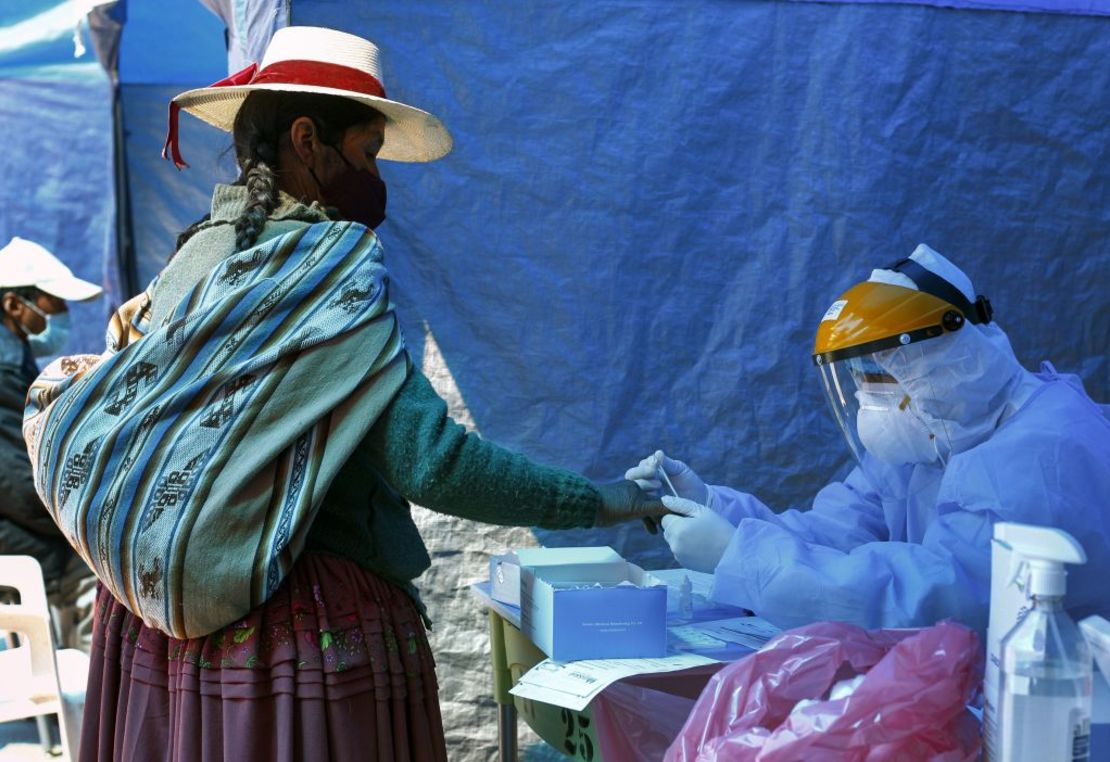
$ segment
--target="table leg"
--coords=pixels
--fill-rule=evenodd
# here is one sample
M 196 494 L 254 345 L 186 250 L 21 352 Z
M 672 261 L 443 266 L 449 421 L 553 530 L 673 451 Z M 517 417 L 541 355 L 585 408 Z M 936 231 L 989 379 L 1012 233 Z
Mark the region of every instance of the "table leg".
M 517 712 L 514 704 L 498 704 L 498 734 L 499 756 L 500 762 L 517 762 L 518 758 L 517 739 Z
M 50 755 L 54 747 L 51 730 L 50 715 L 37 715 L 35 719 L 41 747 L 45 754 Z

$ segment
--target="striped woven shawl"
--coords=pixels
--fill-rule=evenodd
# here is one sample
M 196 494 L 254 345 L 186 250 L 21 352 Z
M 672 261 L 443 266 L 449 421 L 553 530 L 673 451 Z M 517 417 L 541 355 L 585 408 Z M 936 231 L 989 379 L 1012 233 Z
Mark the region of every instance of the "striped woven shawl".
M 149 291 L 124 305 L 110 321 L 106 353 L 62 358 L 51 364 L 31 388 L 24 426 L 39 495 L 68 539 L 112 593 L 148 624 L 178 638 L 202 636 L 231 623 L 270 596 L 295 561 L 313 517 L 332 479 L 400 386 L 408 369 L 403 342 L 388 295 L 388 281 L 376 235 L 360 225 L 333 222 L 310 225 L 228 257 L 183 300 L 166 324 L 148 332 Z

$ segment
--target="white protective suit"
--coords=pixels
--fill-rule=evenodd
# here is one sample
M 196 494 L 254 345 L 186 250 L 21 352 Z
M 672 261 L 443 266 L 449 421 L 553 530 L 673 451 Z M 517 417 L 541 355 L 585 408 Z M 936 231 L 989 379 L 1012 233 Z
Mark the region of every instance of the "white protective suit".
M 736 528 L 715 570 L 714 599 L 750 609 L 783 628 L 821 620 L 842 620 L 868 627 L 924 626 L 951 617 L 984 633 L 987 624 L 990 581 L 990 543 L 994 521 L 1009 521 L 1058 527 L 1072 534 L 1086 549 L 1089 563 L 1069 569 L 1067 608 L 1077 617 L 1110 610 L 1110 422 L 1075 377 L 1059 375 L 1047 362 L 1036 377 L 1020 367 L 1002 330 L 992 324 L 966 326 L 950 335 L 879 353 L 876 358 L 901 383 L 941 443 L 941 462 L 892 466 L 867 455 L 843 482 L 830 483 L 817 494 L 811 510 L 775 513 L 752 495 L 719 486 L 710 487 L 709 505 Z

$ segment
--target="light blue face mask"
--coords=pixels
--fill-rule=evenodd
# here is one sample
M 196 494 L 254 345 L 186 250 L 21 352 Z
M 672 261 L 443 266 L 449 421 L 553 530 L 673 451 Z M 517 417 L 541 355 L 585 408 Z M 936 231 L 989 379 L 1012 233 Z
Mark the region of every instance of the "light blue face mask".
M 34 357 L 39 358 L 53 357 L 59 355 L 64 348 L 70 333 L 70 317 L 68 311 L 57 313 L 46 313 L 30 302 L 21 298 L 23 303 L 46 321 L 44 330 L 37 334 L 28 334 L 27 339 Z

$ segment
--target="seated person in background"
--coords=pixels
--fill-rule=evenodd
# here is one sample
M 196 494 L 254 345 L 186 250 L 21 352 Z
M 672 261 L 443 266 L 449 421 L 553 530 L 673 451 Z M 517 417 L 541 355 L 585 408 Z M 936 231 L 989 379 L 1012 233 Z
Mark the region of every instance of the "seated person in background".
M 990 542 L 995 521 L 1008 521 L 1055 527 L 1068 531 L 1086 548 L 1088 564 L 1070 568 L 1066 604 L 1076 618 L 1110 608 L 1110 422 L 1075 377 L 1060 375 L 1047 361 L 1036 376 L 1020 367 L 1005 333 L 991 319 L 990 303 L 976 296 L 969 278 L 940 254 L 921 244 L 908 259 L 876 271 L 833 303 L 819 323 L 815 356 L 829 401 L 859 463 L 843 482 L 832 482 L 817 493 L 811 510 L 776 513 L 751 494 L 705 484 L 688 466 L 657 451 L 626 474 L 647 489 L 658 489 L 657 469 L 662 467 L 681 497 L 662 499 L 679 516 L 664 516 L 665 537 L 680 564 L 715 575 L 713 598 L 751 610 L 784 628 L 821 620 L 841 620 L 867 627 L 925 626 L 950 617 L 985 632 L 990 590 Z
M 16 237 L 0 251 L 0 304 L 3 326 L 0 330 L 0 555 L 29 555 L 39 560 L 50 597 L 59 607 L 69 626 L 62 622 L 67 646 L 80 646 L 80 636 L 69 631 L 81 615 L 72 609 L 83 589 L 88 593 L 85 609 L 91 609 L 94 578 L 60 532 L 35 491 L 31 465 L 21 429 L 27 392 L 39 372 L 34 358 L 52 357 L 63 352 L 70 328 L 66 300 L 83 301 L 97 297 L 103 289 L 74 276 L 70 269 L 39 244 Z

